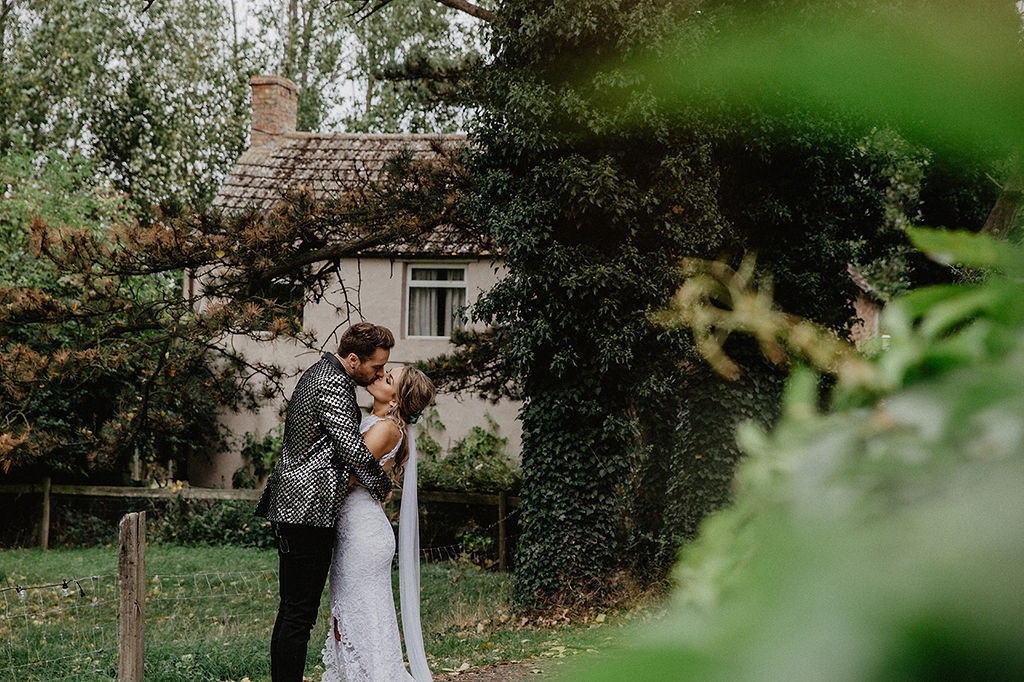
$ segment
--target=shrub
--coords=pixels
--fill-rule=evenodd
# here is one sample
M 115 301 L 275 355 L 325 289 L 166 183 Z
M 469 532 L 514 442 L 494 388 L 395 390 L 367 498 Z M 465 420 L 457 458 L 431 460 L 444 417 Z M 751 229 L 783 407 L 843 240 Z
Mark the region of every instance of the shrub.
M 454 444 L 446 456 L 442 456 L 440 447 L 428 431 L 444 429 L 434 409 L 427 417 L 418 433 L 417 446 L 420 457 L 418 465 L 418 480 L 421 488 L 472 492 L 517 492 L 522 481 L 520 469 L 509 460 L 507 453 L 508 439 L 498 435 L 499 425 L 490 415 L 486 415 L 487 427 L 474 426 L 466 436 Z
M 245 488 L 252 489 L 261 485 L 275 468 L 279 460 L 283 442 L 282 426 L 278 425 L 267 432 L 260 440 L 252 433 L 248 432 L 244 434 L 241 451 L 245 464 L 234 472 L 232 479 L 233 488 Z
M 100 509 L 93 513 L 92 505 L 63 505 L 60 510 L 58 522 L 51 529 L 51 541 L 54 546 L 75 547 L 90 547 L 107 545 L 117 541 L 119 531 L 117 518 L 111 518 Z
M 150 520 L 147 531 L 148 537 L 155 542 L 193 546 L 230 545 L 265 548 L 275 546 L 270 522 L 253 515 L 253 503 L 248 501 L 218 501 L 188 500 L 177 496 Z
M 747 457 L 738 469 L 735 505 L 707 519 L 676 570 L 677 595 L 658 633 L 575 677 L 589 682 L 618 680 L 642 670 L 646 680 L 879 679 L 1020 679 L 1024 674 L 1024 636 L 1019 605 L 1024 588 L 1022 527 L 1024 475 L 1024 249 L 978 237 L 911 231 L 913 239 L 934 254 L 955 254 L 964 266 L 993 268 L 983 282 L 916 290 L 889 305 L 883 321 L 891 342 L 867 372 L 838 378 L 831 414 L 818 412 L 818 378 L 805 369 L 790 377 L 783 419 L 770 433 L 748 423 L 739 433 Z

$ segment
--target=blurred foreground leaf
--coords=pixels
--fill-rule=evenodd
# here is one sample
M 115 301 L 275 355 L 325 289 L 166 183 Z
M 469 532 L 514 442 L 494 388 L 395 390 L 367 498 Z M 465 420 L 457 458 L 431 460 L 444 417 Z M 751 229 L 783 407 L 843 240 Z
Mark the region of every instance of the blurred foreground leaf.
M 791 376 L 783 418 L 770 433 L 748 424 L 737 435 L 748 456 L 738 471 L 735 505 L 708 519 L 676 570 L 677 588 L 670 616 L 633 639 L 625 653 L 578 673 L 579 680 L 793 680 L 1024 679 L 1024 437 L 1024 282 L 992 274 L 982 283 L 920 290 L 894 302 L 887 310 L 884 326 L 892 335 L 889 348 L 875 359 L 884 396 L 865 403 L 845 398 L 846 408 L 822 415 L 815 410 L 815 376 L 807 369 Z M 948 251 L 953 262 L 1007 263 L 1015 247 L 986 238 L 963 240 L 920 231 L 918 243 Z
M 678 53 L 639 66 L 658 77 L 663 95 L 680 106 L 713 98 L 728 105 L 786 111 L 796 106 L 830 117 L 859 118 L 869 126 L 891 125 L 922 142 L 967 153 L 983 149 L 1021 150 L 1024 146 L 1024 128 L 1019 124 L 1024 97 L 1024 64 L 1017 39 L 1021 19 L 1010 2 L 982 2 L 952 3 L 858 3 L 858 8 L 829 6 L 829 2 L 811 9 L 792 2 L 789 12 L 774 7 L 769 11 L 738 10 L 719 20 L 718 34 L 695 56 L 684 44 Z
M 1009 275 L 1024 276 L 1024 249 L 1019 246 L 1003 244 L 984 235 L 952 230 L 931 230 L 919 228 L 908 228 L 907 233 L 912 243 L 919 249 L 926 252 L 934 259 L 947 264 L 957 264 L 971 267 L 996 269 Z

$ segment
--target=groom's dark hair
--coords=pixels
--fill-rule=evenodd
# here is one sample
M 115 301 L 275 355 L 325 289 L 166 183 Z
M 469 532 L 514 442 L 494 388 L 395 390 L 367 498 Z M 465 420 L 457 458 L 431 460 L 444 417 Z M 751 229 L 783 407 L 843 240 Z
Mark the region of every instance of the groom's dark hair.
M 392 332 L 385 327 L 367 322 L 361 322 L 351 326 L 342 334 L 339 345 L 338 354 L 342 357 L 346 357 L 354 352 L 361 360 L 371 357 L 377 348 L 389 350 L 393 347 L 395 342 Z

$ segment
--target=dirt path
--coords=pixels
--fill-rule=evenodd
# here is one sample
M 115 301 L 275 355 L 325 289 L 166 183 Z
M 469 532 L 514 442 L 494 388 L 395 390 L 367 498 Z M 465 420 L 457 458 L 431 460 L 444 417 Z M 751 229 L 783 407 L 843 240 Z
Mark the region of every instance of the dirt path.
M 564 661 L 548 659 L 532 659 L 530 660 L 509 662 L 451 673 L 444 673 L 434 676 L 435 682 L 512 682 L 522 680 L 543 680 L 551 678 L 555 670 Z

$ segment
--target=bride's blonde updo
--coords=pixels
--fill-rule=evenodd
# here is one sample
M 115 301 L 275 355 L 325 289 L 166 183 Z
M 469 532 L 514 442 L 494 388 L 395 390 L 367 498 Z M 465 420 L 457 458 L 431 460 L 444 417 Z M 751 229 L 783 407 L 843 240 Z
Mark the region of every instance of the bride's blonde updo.
M 395 458 L 395 465 L 392 471 L 393 475 L 396 480 L 401 476 L 402 469 L 408 458 L 408 440 L 405 425 L 416 422 L 422 413 L 431 403 L 435 395 L 435 388 L 431 380 L 420 370 L 407 365 L 399 377 L 395 390 L 396 405 L 389 411 L 388 418 L 397 424 L 403 432 L 403 437 L 401 446 Z

